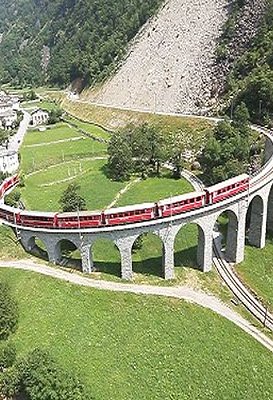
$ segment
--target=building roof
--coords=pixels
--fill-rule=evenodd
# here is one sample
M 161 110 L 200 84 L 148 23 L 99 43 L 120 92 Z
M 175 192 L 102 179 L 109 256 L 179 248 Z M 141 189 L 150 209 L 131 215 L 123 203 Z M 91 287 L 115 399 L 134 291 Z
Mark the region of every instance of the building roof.
M 49 112 L 46 110 L 44 110 L 40 108 L 36 109 L 31 112 L 32 117 L 35 113 L 40 112 L 42 112 L 48 114 L 49 116 Z

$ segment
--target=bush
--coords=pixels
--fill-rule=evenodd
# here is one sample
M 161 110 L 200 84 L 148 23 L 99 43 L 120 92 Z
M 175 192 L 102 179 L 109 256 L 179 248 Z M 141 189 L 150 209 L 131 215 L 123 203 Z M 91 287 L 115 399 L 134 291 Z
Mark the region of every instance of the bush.
M 5 197 L 5 204 L 12 207 L 17 207 L 18 205 L 18 203 L 21 197 L 21 194 L 19 190 L 15 190 L 6 196 Z
M 23 359 L 15 364 L 13 368 L 5 372 L 0 383 L 0 390 L 3 395 L 10 397 L 20 397 L 32 400 L 54 400 L 58 399 L 69 400 L 91 400 L 92 398 L 77 377 L 63 370 L 47 351 L 36 349 Z
M 16 350 L 15 346 L 11 343 L 4 342 L 0 342 L 0 371 L 2 371 L 7 368 L 11 367 L 14 363 L 16 359 Z
M 0 282 L 0 340 L 7 339 L 11 333 L 15 332 L 17 327 L 18 319 L 18 307 L 16 302 L 11 295 L 11 291 L 8 285 L 4 282 Z

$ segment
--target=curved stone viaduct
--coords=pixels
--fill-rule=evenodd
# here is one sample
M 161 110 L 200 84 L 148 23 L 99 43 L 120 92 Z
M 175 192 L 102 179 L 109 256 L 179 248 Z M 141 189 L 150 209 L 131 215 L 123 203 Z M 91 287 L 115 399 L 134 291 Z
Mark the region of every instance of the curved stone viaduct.
M 25 249 L 31 253 L 35 247 L 35 238 L 41 239 L 47 250 L 49 261 L 58 265 L 62 260 L 61 244 L 64 239 L 71 242 L 80 250 L 82 261 L 82 272 L 91 273 L 94 269 L 92 250 L 94 243 L 100 239 L 108 239 L 115 243 L 120 253 L 121 261 L 121 277 L 129 281 L 133 276 L 132 260 L 132 251 L 133 245 L 137 238 L 144 233 L 152 233 L 158 236 L 162 242 L 163 275 L 165 279 L 174 279 L 174 247 L 175 239 L 180 229 L 189 224 L 196 224 L 198 228 L 198 241 L 197 260 L 201 270 L 207 272 L 212 269 L 213 246 L 213 231 L 218 218 L 222 213 L 227 213 L 229 217 L 226 244 L 226 258 L 231 262 L 238 263 L 243 262 L 246 233 L 246 224 L 248 228 L 248 240 L 251 245 L 261 248 L 265 246 L 267 228 L 273 227 L 273 138 L 270 133 L 263 129 L 255 127 L 255 129 L 266 135 L 266 163 L 256 176 L 251 178 L 249 192 L 244 192 L 217 204 L 207 206 L 190 212 L 164 219 L 159 219 L 136 224 L 130 224 L 125 226 L 105 227 L 91 229 L 53 230 L 16 227 L 18 234 Z

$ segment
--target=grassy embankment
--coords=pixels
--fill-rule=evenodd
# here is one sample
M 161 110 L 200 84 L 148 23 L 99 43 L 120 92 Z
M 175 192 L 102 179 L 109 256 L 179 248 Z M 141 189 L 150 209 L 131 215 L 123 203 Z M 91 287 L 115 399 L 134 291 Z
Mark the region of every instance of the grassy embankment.
M 20 318 L 18 331 L 12 338 L 20 356 L 37 346 L 49 349 L 63 366 L 74 370 L 83 380 L 97 400 L 108 399 L 190 399 L 252 399 L 267 400 L 273 398 L 272 367 L 272 355 L 253 339 L 228 321 L 205 309 L 178 300 L 104 292 L 76 286 L 32 273 L 12 270 L 0 270 L 0 278 L 8 281 L 19 304 Z
M 236 267 L 236 271 L 243 280 L 257 295 L 269 309 L 273 312 L 273 264 L 272 260 L 273 248 L 273 242 L 272 237 L 267 239 L 266 246 L 264 249 L 258 249 L 253 247 L 247 246 L 246 248 L 245 261 Z

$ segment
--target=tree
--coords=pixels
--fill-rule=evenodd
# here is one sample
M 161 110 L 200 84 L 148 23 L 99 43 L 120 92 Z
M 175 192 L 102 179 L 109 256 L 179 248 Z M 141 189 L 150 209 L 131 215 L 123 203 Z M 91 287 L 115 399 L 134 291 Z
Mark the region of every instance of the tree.
M 55 108 L 50 111 L 49 116 L 48 123 L 51 124 L 55 124 L 61 120 L 62 114 L 62 110 L 59 108 Z
M 18 190 L 14 190 L 6 196 L 5 197 L 5 204 L 12 207 L 18 207 L 18 203 L 20 200 L 21 196 L 21 192 Z
M 133 161 L 132 152 L 130 144 L 126 135 L 121 132 L 117 132 L 112 135 L 108 147 L 108 154 L 109 154 L 107 167 L 108 166 L 109 175 L 115 180 L 120 181 L 128 180 L 131 175 L 133 167 Z
M 35 349 L 20 361 L 16 362 L 12 369 L 5 371 L 0 382 L 0 390 L 3 395 L 12 398 L 16 397 L 25 398 L 31 400 L 91 400 L 92 398 L 78 378 L 74 375 L 63 370 L 48 352 L 40 349 Z
M 249 140 L 251 134 L 250 123 L 250 117 L 248 109 L 245 103 L 241 102 L 235 109 L 234 114 L 232 125 L 238 132 L 242 138 L 243 137 L 245 140 Z
M 79 193 L 80 187 L 81 186 L 75 183 L 70 183 L 63 193 L 59 201 L 60 204 L 62 208 L 63 212 L 70 212 L 77 211 L 86 210 L 86 204 L 85 199 L 81 197 Z
M 0 281 L 0 340 L 7 339 L 9 335 L 15 331 L 17 327 L 18 319 L 18 309 L 17 304 L 13 297 L 12 297 L 10 288 L 7 283 Z
M 181 178 L 181 172 L 185 164 L 185 152 L 193 147 L 193 137 L 189 134 L 180 129 L 178 129 L 170 134 L 168 140 L 168 157 L 170 161 L 174 167 L 174 178 L 178 179 Z
M 2 371 L 4 370 L 11 367 L 14 363 L 16 359 L 16 349 L 14 345 L 14 344 L 4 341 L 2 342 L 1 340 L 0 345 L 0 372 L 4 372 Z

